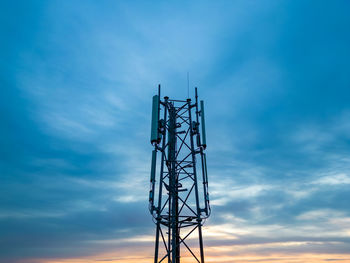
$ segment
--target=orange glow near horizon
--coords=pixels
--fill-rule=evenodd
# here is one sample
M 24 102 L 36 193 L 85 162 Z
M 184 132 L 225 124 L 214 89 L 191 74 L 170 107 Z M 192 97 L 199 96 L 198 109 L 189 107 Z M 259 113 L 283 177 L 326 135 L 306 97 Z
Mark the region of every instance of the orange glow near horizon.
M 267 251 L 271 251 L 271 248 L 292 247 L 301 247 L 305 245 L 305 242 L 281 242 L 278 243 L 251 245 L 217 246 L 205 247 L 206 262 L 211 263 L 215 262 L 220 263 L 242 263 L 255 262 L 268 263 L 272 262 L 287 263 L 314 263 L 334 261 L 348 262 L 350 263 L 350 254 L 312 253 L 299 253 L 295 252 L 289 253 L 262 252 L 260 253 L 254 252 L 254 248 L 263 251 L 265 247 Z M 149 247 L 136 248 L 130 247 L 114 250 L 118 252 L 111 252 L 98 254 L 91 256 L 75 258 L 55 259 L 47 259 L 25 260 L 20 263 L 83 263 L 100 262 L 123 263 L 153 263 L 153 248 L 150 243 Z M 191 257 L 187 251 L 182 250 L 181 263 L 193 263 L 197 262 Z
M 313 263 L 335 261 L 350 262 L 350 253 L 342 253 L 334 254 L 323 248 L 330 248 L 330 246 L 341 247 L 344 245 L 341 241 L 283 241 L 243 244 L 237 244 L 240 238 L 254 234 L 261 237 L 266 236 L 282 236 L 280 237 L 292 236 L 291 233 L 296 233 L 307 232 L 307 228 L 298 229 L 296 226 L 294 229 L 287 229 L 277 225 L 271 225 L 262 227 L 254 226 L 249 226 L 241 227 L 229 224 L 213 226 L 205 226 L 206 240 L 210 244 L 216 245 L 206 245 L 205 250 L 206 262 L 211 263 L 215 262 L 220 263 L 240 263 L 257 262 L 266 263 L 270 262 L 289 263 Z M 108 247 L 108 251 L 102 253 L 80 257 L 72 258 L 40 259 L 24 260 L 19 263 L 83 263 L 100 262 L 123 263 L 152 263 L 154 250 L 154 236 L 150 235 L 142 235 L 130 238 L 92 241 L 90 243 L 104 247 Z M 181 263 L 191 263 L 196 261 L 189 253 L 184 246 L 181 249 Z M 342 234 L 339 232 L 331 232 L 333 236 L 348 236 L 348 224 Z M 188 239 L 188 244 L 196 243 L 196 233 Z M 190 245 L 196 255 L 198 255 L 198 248 Z M 310 231 L 317 237 L 319 233 L 315 233 L 313 227 Z
M 230 263 L 234 262 L 235 263 L 261 262 L 264 263 L 274 262 L 287 263 L 314 263 L 334 261 L 350 262 L 350 254 L 321 254 L 302 253 L 298 254 L 271 254 L 267 255 L 245 254 L 233 256 L 221 255 L 223 256 L 214 256 L 206 255 L 206 262 Z M 53 259 L 45 259 L 30 261 L 25 261 L 32 263 L 36 262 L 39 263 L 83 263 L 100 262 L 123 263 L 153 263 L 153 257 L 133 256 L 119 256 L 115 253 L 115 257 L 113 257 L 102 255 L 84 258 Z M 192 263 L 196 262 L 193 258 L 185 256 L 181 257 L 181 263 Z M 131 250 L 130 253 L 134 253 Z

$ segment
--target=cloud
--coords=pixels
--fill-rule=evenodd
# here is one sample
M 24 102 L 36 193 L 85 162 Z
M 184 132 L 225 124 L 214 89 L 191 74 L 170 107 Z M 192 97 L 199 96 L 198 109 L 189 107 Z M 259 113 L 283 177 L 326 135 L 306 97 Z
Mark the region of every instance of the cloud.
M 186 72 L 190 71 L 190 84 L 199 86 L 200 97 L 205 99 L 208 125 L 208 144 L 207 155 L 213 215 L 206 223 L 204 233 L 208 262 L 297 262 L 348 261 L 349 229 L 349 134 L 349 27 L 348 4 L 342 1 L 331 3 L 305 3 L 294 1 L 257 3 L 248 1 L 226 2 L 195 1 L 188 3 L 125 3 L 59 2 L 42 3 L 34 1 L 17 5 L 5 4 L 1 18 L 4 31 L 1 47 L 1 60 L 0 133 L 1 174 L 0 197 L 0 261 L 13 262 L 129 262 L 152 259 L 154 226 L 147 209 L 151 147 L 149 141 L 151 97 L 156 91 L 156 84 L 162 82 L 162 95 L 180 98 L 187 96 Z M 142 251 L 136 255 L 135 246 Z

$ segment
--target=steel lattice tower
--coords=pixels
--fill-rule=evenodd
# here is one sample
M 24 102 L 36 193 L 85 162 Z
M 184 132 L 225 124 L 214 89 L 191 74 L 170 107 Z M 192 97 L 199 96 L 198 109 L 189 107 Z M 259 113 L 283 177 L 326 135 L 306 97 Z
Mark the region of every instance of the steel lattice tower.
M 152 158 L 149 200 L 149 209 L 156 225 L 156 234 L 154 263 L 166 262 L 171 263 L 180 263 L 181 255 L 185 255 L 193 260 L 185 262 L 195 262 L 204 263 L 204 255 L 202 235 L 202 226 L 205 220 L 210 214 L 206 160 L 206 156 L 204 152 L 206 148 L 206 142 L 204 112 L 204 104 L 202 100 L 198 105 L 197 87 L 195 91 L 195 103 L 193 104 L 190 98 L 186 100 L 173 100 L 166 96 L 162 101 L 160 97 L 160 84 L 158 90 L 158 95 L 153 96 L 151 142 L 154 147 Z M 198 247 L 189 236 L 196 237 L 196 229 L 198 233 Z M 160 168 L 158 184 L 156 188 L 156 167 Z M 161 153 L 161 159 L 157 162 L 157 152 Z

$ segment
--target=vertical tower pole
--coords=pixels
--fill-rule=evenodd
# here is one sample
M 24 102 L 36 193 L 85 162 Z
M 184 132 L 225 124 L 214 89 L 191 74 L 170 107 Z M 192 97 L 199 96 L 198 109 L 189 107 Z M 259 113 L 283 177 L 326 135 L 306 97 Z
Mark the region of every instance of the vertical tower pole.
M 201 263 L 204 263 L 204 252 L 203 248 L 202 231 L 202 224 L 201 211 L 199 203 L 198 185 L 196 169 L 196 155 L 195 157 L 196 152 L 195 152 L 193 136 L 194 136 L 193 131 L 192 123 L 191 108 L 192 107 L 191 103 L 191 99 L 187 99 L 188 107 L 189 108 L 188 113 L 189 120 L 190 126 L 190 135 L 191 152 L 193 165 L 194 181 L 195 194 L 196 198 L 197 217 L 198 227 L 199 241 L 200 251 Z
M 161 229 L 160 225 L 161 219 L 162 196 L 163 183 L 164 177 L 164 166 L 165 154 L 164 149 L 165 147 L 166 129 L 164 129 L 163 140 L 162 145 L 161 164 L 160 175 L 160 179 L 158 197 L 158 205 L 156 209 L 156 221 L 157 219 L 156 228 L 156 235 L 155 248 L 155 252 L 154 263 L 158 262 L 159 242 L 159 237 Z M 167 107 L 164 107 L 164 120 L 166 120 L 167 116 Z M 165 99 L 164 104 L 167 105 L 168 101 L 168 97 L 163 98 Z M 160 94 L 160 90 L 159 88 L 159 92 Z
M 170 170 L 169 177 L 169 197 L 171 201 L 170 219 L 171 233 L 172 234 L 171 239 L 172 248 L 171 255 L 172 262 L 177 262 L 177 258 L 178 246 L 177 242 L 178 238 L 177 229 L 178 229 L 177 224 L 178 220 L 177 205 L 177 189 L 176 180 L 177 182 L 176 167 L 176 112 L 174 107 L 170 102 L 169 107 L 169 135 L 168 146 L 169 172 Z

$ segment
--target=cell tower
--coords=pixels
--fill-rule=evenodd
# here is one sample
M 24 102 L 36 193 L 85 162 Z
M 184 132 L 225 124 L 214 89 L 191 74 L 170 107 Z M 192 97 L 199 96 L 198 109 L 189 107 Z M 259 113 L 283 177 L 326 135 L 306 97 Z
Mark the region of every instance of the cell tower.
M 193 104 L 190 98 L 186 100 L 174 100 L 164 96 L 164 100 L 160 100 L 160 84 L 158 90 L 158 95 L 153 96 L 151 139 L 151 144 L 155 146 L 152 155 L 149 201 L 149 209 L 156 227 L 156 234 L 154 263 L 166 262 L 171 263 L 179 263 L 182 257 L 184 262 L 195 262 L 204 263 L 204 255 L 202 235 L 202 226 L 204 222 L 210 215 L 210 211 L 208 188 L 208 181 L 205 150 L 206 146 L 204 111 L 204 101 L 198 102 L 197 87 L 195 91 L 195 103 Z M 156 167 L 160 167 L 159 176 L 156 181 Z M 162 155 L 157 163 L 157 152 Z

